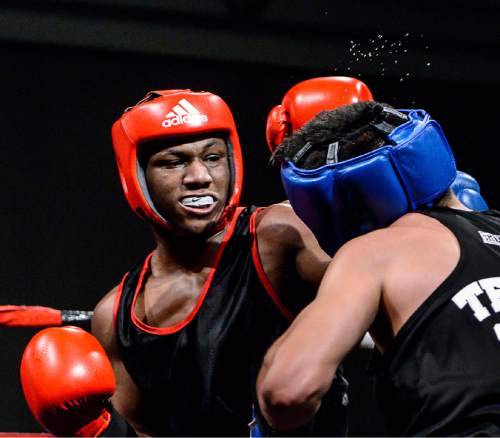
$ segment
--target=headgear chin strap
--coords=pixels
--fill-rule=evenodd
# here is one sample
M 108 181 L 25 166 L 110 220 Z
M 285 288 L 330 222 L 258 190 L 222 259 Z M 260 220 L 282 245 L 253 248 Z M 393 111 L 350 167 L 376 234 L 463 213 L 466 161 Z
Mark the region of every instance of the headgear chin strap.
M 172 228 L 167 219 L 159 213 L 151 201 L 140 157 L 141 145 L 145 142 L 162 138 L 193 136 L 203 134 L 209 135 L 222 132 L 227 134 L 227 145 L 231 178 L 231 185 L 225 209 L 215 230 L 222 229 L 238 205 L 241 193 L 243 170 L 242 157 L 238 135 L 231 111 L 225 102 L 218 96 L 208 92 L 195 92 L 187 90 L 170 90 L 152 91 L 136 105 L 126 109 L 124 113 L 112 126 L 112 139 L 121 181 L 125 195 L 130 206 L 139 216 L 167 228 Z
M 445 193 L 455 179 L 456 169 L 454 157 L 440 125 L 423 110 L 399 110 L 408 116 L 408 121 L 394 129 L 388 124 L 379 124 L 373 127 L 386 134 L 387 141 L 385 145 L 373 151 L 339 163 L 328 164 L 312 170 L 300 169 L 291 161 L 284 162 L 281 169 L 282 179 L 286 193 L 295 211 L 314 233 L 319 243 L 326 252 L 333 255 L 342 244 L 355 237 L 376 229 L 386 227 L 406 213 L 425 205 L 430 205 Z

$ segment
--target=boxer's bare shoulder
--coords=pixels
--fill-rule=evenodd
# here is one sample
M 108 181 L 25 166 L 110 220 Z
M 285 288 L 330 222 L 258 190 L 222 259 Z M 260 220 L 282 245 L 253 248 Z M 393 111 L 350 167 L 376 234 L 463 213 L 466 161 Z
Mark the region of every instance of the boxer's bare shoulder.
M 282 266 L 288 262 L 292 262 L 300 278 L 307 283 L 318 286 L 331 258 L 322 250 L 313 234 L 310 230 L 295 213 L 287 201 L 286 201 L 278 204 L 274 204 L 259 211 L 256 220 L 256 233 L 258 242 L 259 254 L 265 270 L 271 277 L 275 276 L 272 272 L 275 267 Z
M 349 271 L 349 267 L 362 261 L 371 268 L 382 287 L 382 303 L 391 323 L 392 337 L 396 334 L 407 320 L 416 310 L 439 286 L 450 274 L 458 264 L 460 257 L 460 246 L 457 239 L 451 231 L 434 218 L 418 213 L 410 213 L 403 216 L 387 228 L 374 231 L 349 242 L 339 251 L 334 260 L 344 260 L 344 274 Z

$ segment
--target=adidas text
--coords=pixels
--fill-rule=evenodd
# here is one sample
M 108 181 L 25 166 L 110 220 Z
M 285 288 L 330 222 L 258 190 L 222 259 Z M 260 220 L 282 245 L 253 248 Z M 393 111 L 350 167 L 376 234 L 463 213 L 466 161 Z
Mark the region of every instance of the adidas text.
M 203 123 L 208 121 L 207 115 L 197 114 L 186 114 L 182 116 L 177 115 L 167 119 L 162 122 L 162 126 L 165 128 L 168 128 L 172 126 L 176 126 L 181 125 L 185 123 L 192 124 L 198 124 Z

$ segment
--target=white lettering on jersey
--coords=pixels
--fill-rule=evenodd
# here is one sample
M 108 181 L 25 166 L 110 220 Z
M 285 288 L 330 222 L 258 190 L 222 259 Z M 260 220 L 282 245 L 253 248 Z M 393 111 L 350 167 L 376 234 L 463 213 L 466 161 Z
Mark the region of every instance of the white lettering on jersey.
M 500 277 L 494 277 L 490 278 L 479 280 L 479 284 L 486 293 L 491 303 L 492 308 L 496 314 L 497 313 L 500 312 Z
M 478 297 L 480 295 L 484 293 L 489 300 L 489 304 L 491 305 L 491 309 L 495 314 L 500 313 L 500 277 L 491 277 L 489 278 L 481 279 L 466 286 L 453 296 L 452 300 L 457 306 L 461 310 L 467 307 L 473 312 L 473 316 L 480 322 L 491 316 L 490 310 L 482 304 Z M 493 325 L 493 330 L 498 340 L 500 341 L 500 322 Z
M 500 246 L 500 235 L 496 235 L 487 232 L 479 231 L 478 232 L 484 243 L 489 244 Z
M 477 297 L 483 293 L 483 291 L 480 286 L 478 282 L 474 282 L 465 287 L 453 296 L 452 301 L 457 305 L 459 309 L 464 309 L 465 305 L 469 305 L 470 309 L 472 310 L 475 317 L 478 321 L 482 321 L 491 315 L 487 308 L 484 306 L 482 304 Z M 500 277 L 494 277 L 497 279 Z
M 476 281 L 466 286 L 460 291 L 456 293 L 452 300 L 457 305 L 460 310 L 464 308 L 468 304 L 474 313 L 474 315 L 479 322 L 491 315 L 487 308 L 483 306 L 477 297 L 483 293 L 483 291 L 479 285 L 480 284 Z

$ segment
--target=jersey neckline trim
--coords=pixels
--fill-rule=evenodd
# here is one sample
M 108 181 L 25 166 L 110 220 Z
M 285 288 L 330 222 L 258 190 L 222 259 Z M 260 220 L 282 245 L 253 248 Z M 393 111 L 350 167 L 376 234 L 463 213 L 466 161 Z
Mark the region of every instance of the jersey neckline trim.
M 119 309 L 120 299 L 122 295 L 123 289 L 125 282 L 129 275 L 128 271 L 122 278 L 122 279 L 118 287 L 118 289 L 116 295 L 114 299 L 113 310 L 113 325 L 116 331 L 117 320 Z
M 158 335 L 168 335 L 179 331 L 191 322 L 197 314 L 203 303 L 212 283 L 216 271 L 226 246 L 233 234 L 239 217 L 241 213 L 245 208 L 240 206 L 235 212 L 229 224 L 229 226 L 222 240 L 215 256 L 214 264 L 212 266 L 195 305 L 185 319 L 173 325 L 165 327 L 157 327 L 146 324 L 137 317 L 134 311 L 137 298 L 144 285 L 144 281 L 147 273 L 151 272 L 150 263 L 154 251 L 150 253 L 144 262 L 136 288 L 130 310 L 130 314 L 132 322 L 139 329 L 147 333 Z

